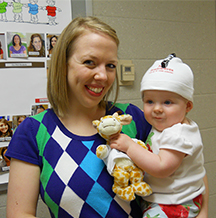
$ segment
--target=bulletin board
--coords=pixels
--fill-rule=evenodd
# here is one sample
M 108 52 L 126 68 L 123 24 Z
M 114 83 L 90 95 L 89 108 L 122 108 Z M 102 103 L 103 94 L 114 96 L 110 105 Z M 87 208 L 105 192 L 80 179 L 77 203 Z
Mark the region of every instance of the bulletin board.
M 8 171 L 10 167 L 10 161 L 4 156 L 11 138 L 19 124 L 27 117 L 38 113 L 50 107 L 46 94 L 47 78 L 47 69 L 52 54 L 51 49 L 55 44 L 62 31 L 72 19 L 72 0 L 8 0 L 6 1 L 0 1 L 0 92 L 0 179 L 0 191 L 8 180 Z
M 48 105 L 46 93 L 47 73 L 47 69 L 50 58 L 49 52 L 50 46 L 50 38 L 54 35 L 59 36 L 63 30 L 72 19 L 72 9 L 71 0 L 58 0 L 54 1 L 40 0 L 36 1 L 30 0 L 13 0 L 8 1 L 0 1 L 0 40 L 3 53 L 0 60 L 0 88 L 1 92 L 0 97 L 0 118 L 3 117 L 9 121 L 13 121 L 13 116 L 24 115 L 32 115 L 35 111 L 35 105 L 40 105 L 44 106 Z M 40 40 L 44 50 L 33 50 L 30 48 L 32 44 L 31 38 L 34 34 L 41 35 L 36 39 Z M 13 45 L 17 37 L 16 35 L 20 36 L 23 53 L 18 53 Z M 36 48 L 36 41 L 33 47 Z

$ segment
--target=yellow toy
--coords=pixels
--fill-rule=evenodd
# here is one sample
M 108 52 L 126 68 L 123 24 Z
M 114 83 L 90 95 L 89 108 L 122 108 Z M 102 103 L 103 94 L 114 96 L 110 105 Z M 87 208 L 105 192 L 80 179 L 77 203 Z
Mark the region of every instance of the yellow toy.
M 100 135 L 107 141 L 107 144 L 98 146 L 96 152 L 97 157 L 103 160 L 107 166 L 108 171 L 114 178 L 114 184 L 112 188 L 113 192 L 121 198 L 127 201 L 131 201 L 135 199 L 135 194 L 142 196 L 147 196 L 152 193 L 152 189 L 147 183 L 143 181 L 144 176 L 144 172 L 134 164 L 132 160 L 123 152 L 119 151 L 115 149 L 111 149 L 109 145 L 109 137 L 114 134 L 120 133 L 122 129 L 122 125 L 130 124 L 132 120 L 132 115 L 120 115 L 119 116 L 117 112 L 112 115 L 108 115 L 103 117 L 99 120 L 94 120 L 93 125 L 97 130 Z M 146 145 L 140 140 L 134 139 L 133 140 L 145 149 L 147 149 Z

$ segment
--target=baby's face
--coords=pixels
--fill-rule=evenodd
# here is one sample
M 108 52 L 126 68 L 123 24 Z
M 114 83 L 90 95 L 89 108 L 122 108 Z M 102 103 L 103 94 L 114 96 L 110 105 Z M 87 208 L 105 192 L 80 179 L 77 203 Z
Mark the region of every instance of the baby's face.
M 180 123 L 186 123 L 187 121 L 186 117 L 186 113 L 190 111 L 192 102 L 190 102 L 179 95 L 175 93 L 167 91 L 151 90 L 146 90 L 148 91 L 144 91 L 143 96 L 144 110 L 144 114 L 146 119 L 153 127 L 159 131 L 163 131 L 163 130 L 172 126 L 175 124 Z

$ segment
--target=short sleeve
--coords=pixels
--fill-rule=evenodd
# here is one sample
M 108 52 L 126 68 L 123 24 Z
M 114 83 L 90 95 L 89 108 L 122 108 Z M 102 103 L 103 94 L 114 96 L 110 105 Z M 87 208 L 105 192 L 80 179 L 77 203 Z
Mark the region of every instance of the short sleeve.
M 193 137 L 191 129 L 192 127 L 189 125 L 183 124 L 185 125 L 179 124 L 177 124 L 173 126 L 173 127 L 165 129 L 158 138 L 157 140 L 159 144 L 160 144 L 159 149 L 166 149 L 175 150 L 186 154 L 191 155 L 194 153 L 195 147 L 194 149 Z
M 36 137 L 37 131 L 39 124 L 35 119 L 31 118 L 26 118 L 18 127 L 15 132 L 10 142 L 7 150 L 6 155 L 9 158 L 13 158 L 17 159 L 37 165 L 40 165 L 39 156 L 39 152 L 37 144 Z

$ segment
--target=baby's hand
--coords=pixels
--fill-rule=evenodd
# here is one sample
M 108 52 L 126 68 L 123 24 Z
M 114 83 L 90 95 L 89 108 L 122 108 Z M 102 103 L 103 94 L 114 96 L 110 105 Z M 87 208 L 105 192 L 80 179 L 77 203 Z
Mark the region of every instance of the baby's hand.
M 124 134 L 118 134 L 116 135 L 112 135 L 110 139 L 110 147 L 125 152 L 126 154 L 129 147 L 130 147 L 132 143 L 134 143 L 132 139 L 128 136 Z

